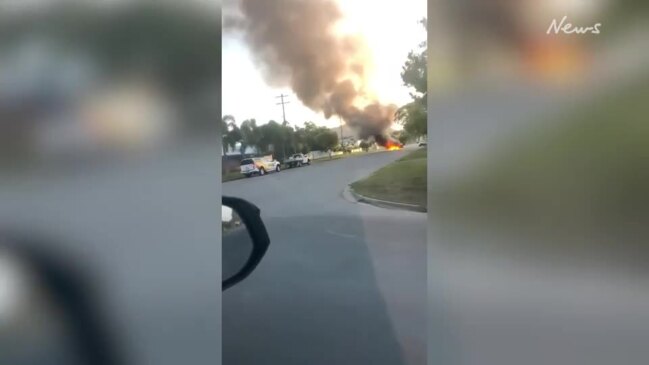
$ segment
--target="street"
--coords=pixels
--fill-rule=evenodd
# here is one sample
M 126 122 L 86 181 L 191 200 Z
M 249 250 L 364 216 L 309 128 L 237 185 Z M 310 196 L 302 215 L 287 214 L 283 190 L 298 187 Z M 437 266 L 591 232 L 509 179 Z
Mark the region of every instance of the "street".
M 224 194 L 241 197 L 258 205 L 271 237 L 271 246 L 257 270 L 243 282 L 223 293 L 223 313 L 221 318 L 218 239 L 220 199 L 216 185 L 220 179 L 217 161 L 218 147 L 198 144 L 157 151 L 153 154 L 120 162 L 116 161 L 3 176 L 0 180 L 0 220 L 2 227 L 52 239 L 45 242 L 93 268 L 98 277 L 97 284 L 115 326 L 134 363 L 153 364 L 210 363 L 221 356 L 220 330 L 222 322 L 224 364 L 385 364 L 425 364 L 425 214 L 381 209 L 344 200 L 341 195 L 346 184 L 361 178 L 409 151 L 384 152 L 326 162 L 223 184 Z
M 313 165 L 222 184 L 223 194 L 247 199 L 259 207 L 271 239 L 271 244 L 267 254 L 257 269 L 246 281 L 223 293 L 223 359 L 225 365 L 269 364 L 425 364 L 426 214 L 384 209 L 351 202 L 342 197 L 346 185 L 413 151 L 406 148 L 401 151 L 376 153 L 317 163 Z

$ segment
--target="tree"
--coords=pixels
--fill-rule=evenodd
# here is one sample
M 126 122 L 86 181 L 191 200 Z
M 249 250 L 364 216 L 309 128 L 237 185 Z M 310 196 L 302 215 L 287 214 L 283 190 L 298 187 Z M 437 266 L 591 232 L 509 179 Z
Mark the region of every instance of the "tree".
M 411 137 L 416 137 L 427 134 L 427 43 L 425 41 L 420 44 L 419 49 L 409 52 L 407 59 L 402 68 L 401 77 L 405 86 L 409 87 L 413 90 L 410 94 L 413 99 L 413 101 L 399 108 L 395 115 L 395 119 L 404 126 L 404 128 Z M 427 25 L 427 21 L 425 17 L 420 22 L 425 28 Z
M 230 125 L 234 124 L 235 120 L 232 115 L 226 115 L 221 118 L 219 125 L 219 129 L 222 141 L 223 154 L 226 155 L 228 151 L 228 147 L 235 148 L 231 140 L 231 136 L 229 136 L 229 131 Z
M 399 142 L 405 145 L 411 138 L 410 134 L 407 131 L 403 130 L 399 133 L 398 138 Z
M 305 153 L 316 150 L 326 151 L 338 145 L 338 135 L 327 128 L 318 126 L 311 122 L 306 122 L 304 128 L 297 127 L 293 128 L 286 122 L 280 124 L 273 120 L 258 127 L 254 119 L 246 120 L 238 128 L 234 122 L 234 118 L 226 115 L 221 122 L 222 128 L 225 124 L 228 130 L 224 135 L 224 144 L 241 143 L 241 154 L 245 152 L 246 147 L 254 146 L 260 154 L 271 152 L 279 160 L 283 160 L 287 155 L 300 152 Z
M 401 123 L 404 127 L 404 129 L 410 137 L 418 137 L 427 134 L 427 113 L 426 106 L 418 101 L 414 101 L 403 106 L 398 109 L 395 115 L 395 119 Z
M 307 140 L 306 130 L 303 128 L 296 127 L 294 132 L 293 134 L 293 138 L 295 145 L 295 152 L 308 153 L 310 149 Z
M 289 125 L 285 120 L 282 124 L 282 132 L 284 147 L 284 153 L 292 154 L 298 152 L 297 145 L 296 137 L 294 128 Z
M 329 130 L 327 128 L 321 127 L 322 128 L 319 132 L 315 137 L 316 144 L 319 150 L 325 151 L 331 149 L 338 144 L 338 136 L 336 133 Z
M 244 155 L 247 147 L 251 146 L 258 147 L 259 143 L 261 139 L 261 133 L 255 119 L 251 119 L 243 121 L 240 128 L 240 132 L 242 136 L 240 151 L 242 156 Z
M 239 128 L 233 120 L 229 125 L 229 130 L 227 134 L 226 135 L 226 140 L 229 147 L 233 150 L 235 149 L 237 143 L 241 142 L 242 140 L 242 136 L 241 132 Z
M 263 152 L 269 152 L 272 146 L 272 151 L 276 158 L 280 160 L 284 158 L 284 153 L 283 151 L 285 144 L 283 127 L 275 121 L 272 120 L 265 124 L 260 127 L 261 137 L 260 141 L 258 145 L 259 149 Z
M 305 127 L 298 132 L 302 142 L 312 151 L 318 150 L 325 151 L 332 148 L 338 144 L 338 136 L 336 133 L 325 127 L 318 127 L 314 122 L 307 121 L 305 123 Z
M 427 42 L 423 41 L 419 46 L 419 49 L 410 51 L 407 57 L 406 61 L 402 67 L 401 77 L 404 85 L 414 89 L 414 93 L 411 91 L 411 96 L 415 101 L 420 100 L 426 104 L 427 90 Z M 426 28 L 427 26 L 427 21 L 424 17 L 419 23 Z

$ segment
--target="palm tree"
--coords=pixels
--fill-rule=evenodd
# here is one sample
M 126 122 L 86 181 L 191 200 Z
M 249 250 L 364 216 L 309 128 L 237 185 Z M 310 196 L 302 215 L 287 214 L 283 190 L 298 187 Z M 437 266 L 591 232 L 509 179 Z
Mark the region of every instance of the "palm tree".
M 234 151 L 237 143 L 241 142 L 242 140 L 242 136 L 241 132 L 239 128 L 234 121 L 229 124 L 229 130 L 226 137 L 227 137 L 227 141 L 226 141 L 229 147 Z
M 235 123 L 235 118 L 231 115 L 226 115 L 222 117 L 222 118 L 219 124 L 219 128 L 222 139 L 223 154 L 226 155 L 228 151 L 228 147 L 231 146 L 232 142 L 230 136 L 229 130 L 231 125 Z
M 242 157 L 245 153 L 245 151 L 248 146 L 253 146 L 257 147 L 261 140 L 261 136 L 259 128 L 256 123 L 255 119 L 244 120 L 240 128 L 241 138 L 242 136 L 240 150 Z

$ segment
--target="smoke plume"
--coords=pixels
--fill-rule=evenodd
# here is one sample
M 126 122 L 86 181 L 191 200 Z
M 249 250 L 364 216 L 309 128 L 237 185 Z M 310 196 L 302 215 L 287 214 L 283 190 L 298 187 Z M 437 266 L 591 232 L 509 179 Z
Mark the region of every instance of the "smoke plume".
M 240 30 L 268 84 L 278 87 L 290 87 L 305 106 L 317 112 L 322 112 L 326 118 L 336 115 L 341 117 L 348 125 L 357 129 L 362 138 L 383 134 L 393 121 L 396 106 L 380 104 L 366 92 L 366 80 L 367 50 L 361 39 L 336 33 L 336 26 L 342 15 L 334 0 L 238 0 L 238 15 L 225 18 L 226 30 Z

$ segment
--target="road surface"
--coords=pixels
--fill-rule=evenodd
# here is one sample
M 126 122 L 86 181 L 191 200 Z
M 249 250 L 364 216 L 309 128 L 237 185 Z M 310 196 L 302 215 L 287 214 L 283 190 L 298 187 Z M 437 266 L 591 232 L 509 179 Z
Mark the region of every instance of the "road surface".
M 271 238 L 271 244 L 266 256 L 257 269 L 246 281 L 223 293 L 223 359 L 225 365 L 268 364 L 300 365 L 361 364 L 425 364 L 426 236 L 426 214 L 382 209 L 345 200 L 342 195 L 346 185 L 407 154 L 412 150 L 390 152 L 383 152 L 318 163 L 265 176 L 223 183 L 223 194 L 245 198 L 259 207 Z

